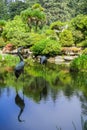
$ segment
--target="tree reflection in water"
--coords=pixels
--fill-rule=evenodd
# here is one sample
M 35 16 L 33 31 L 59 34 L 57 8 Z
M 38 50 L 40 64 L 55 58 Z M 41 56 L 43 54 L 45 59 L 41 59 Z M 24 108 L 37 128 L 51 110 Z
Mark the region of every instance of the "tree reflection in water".
M 44 78 L 40 77 L 34 77 L 29 85 L 30 86 L 24 87 L 24 91 L 25 95 L 34 99 L 34 101 L 39 102 L 42 98 L 46 99 L 48 94 L 47 90 L 48 84 L 46 80 Z
M 25 121 L 21 119 L 21 116 L 24 111 L 25 107 L 26 101 L 24 101 L 24 98 L 22 98 L 19 92 L 23 87 L 23 94 L 25 97 L 33 99 L 33 101 L 37 103 L 41 101 L 42 100 L 47 101 L 50 95 L 50 99 L 54 102 L 52 103 L 56 103 L 55 101 L 61 99 L 58 99 L 60 95 L 59 94 L 65 98 L 65 100 L 72 98 L 70 99 L 72 99 L 75 95 L 77 99 L 78 98 L 81 104 L 82 116 L 87 116 L 87 74 L 83 73 L 76 73 L 70 74 L 72 73 L 67 72 L 67 70 L 58 70 L 58 67 L 54 66 L 53 65 L 53 69 L 51 65 L 49 66 L 51 67 L 43 66 L 43 70 L 42 71 L 42 66 L 31 66 L 33 67 L 26 69 L 25 67 L 25 73 L 23 78 L 22 75 L 18 79 L 16 83 L 15 84 L 15 80 L 13 81 L 14 78 L 11 79 L 11 74 L 8 74 L 6 73 L 3 78 L 4 78 L 4 82 L 0 81 L 1 87 L 3 83 L 4 86 L 8 85 L 9 86 L 13 86 L 16 90 L 15 103 L 20 109 L 18 116 L 18 121 L 20 122 Z M 87 122 L 84 118 L 83 128 L 85 128 L 81 130 L 87 130 L 87 129 L 85 129 L 87 125 Z M 73 121 L 75 125 L 77 123 Z M 1 91 L 0 91 L 1 94 L 3 92 Z M 17 88 L 15 87 L 17 84 Z M 61 91 L 62 93 L 62 94 L 60 93 Z M 73 128 L 74 130 L 74 125 Z M 24 81 L 23 80 L 24 77 Z M 23 84 L 24 83 L 24 86 Z M 62 129 L 62 126 L 61 127 Z

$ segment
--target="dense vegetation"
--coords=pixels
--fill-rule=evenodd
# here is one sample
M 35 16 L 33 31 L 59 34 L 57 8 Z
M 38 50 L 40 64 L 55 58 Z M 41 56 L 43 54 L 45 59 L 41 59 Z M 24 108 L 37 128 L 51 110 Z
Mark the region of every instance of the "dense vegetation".
M 0 19 L 6 19 L 6 20 L 10 18 L 11 19 L 13 19 L 15 15 L 19 15 L 21 11 L 22 11 L 28 8 L 29 7 L 30 7 L 36 3 L 38 3 L 44 8 L 47 15 L 48 23 L 59 20 L 63 21 L 67 21 L 71 19 L 73 17 L 77 16 L 79 14 L 87 14 L 87 8 L 86 3 L 87 5 L 87 0 L 32 0 L 34 1 L 30 0 L 0 0 Z
M 86 0 L 77 0 L 73 1 L 69 0 L 62 1 L 58 0 L 48 0 L 50 1 L 42 0 L 34 0 L 36 1 L 26 0 L 22 1 L 16 0 L 13 3 L 12 0 L 1 0 L 0 3 L 0 47 L 2 47 L 9 43 L 13 44 L 15 48 L 19 46 L 24 46 L 32 51 L 35 56 L 43 54 L 51 56 L 55 56 L 56 55 L 61 54 L 61 48 L 64 47 L 70 47 L 74 46 L 79 47 L 87 47 L 87 13 Z

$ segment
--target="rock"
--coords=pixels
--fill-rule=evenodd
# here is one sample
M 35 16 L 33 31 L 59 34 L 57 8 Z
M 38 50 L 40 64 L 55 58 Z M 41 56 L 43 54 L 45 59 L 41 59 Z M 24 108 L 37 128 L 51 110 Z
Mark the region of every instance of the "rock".
M 8 44 L 3 48 L 2 52 L 4 53 L 8 53 L 13 50 L 14 46 L 10 43 Z
M 64 56 L 64 60 L 67 61 L 71 61 L 77 57 L 78 56 Z
M 55 58 L 55 62 L 56 64 L 60 64 L 64 62 L 63 56 L 56 56 Z
M 62 53 L 66 55 L 71 55 L 72 56 L 77 55 L 81 53 L 82 48 L 78 47 L 62 47 Z
M 55 58 L 50 57 L 49 59 L 48 57 L 48 61 L 51 63 L 54 63 L 55 62 Z

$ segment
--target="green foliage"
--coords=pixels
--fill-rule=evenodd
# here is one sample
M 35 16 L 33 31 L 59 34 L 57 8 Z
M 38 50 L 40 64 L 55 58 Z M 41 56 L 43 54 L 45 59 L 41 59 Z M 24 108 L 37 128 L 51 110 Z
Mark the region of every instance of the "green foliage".
M 7 20 L 9 17 L 8 5 L 7 4 L 5 1 L 6 0 L 0 0 L 0 20 Z
M 87 29 L 87 15 L 78 15 L 77 17 L 73 18 L 71 22 L 75 29 L 80 30 L 83 32 Z
M 45 39 L 46 39 L 46 35 L 43 33 L 39 34 L 39 33 L 32 32 L 30 33 L 29 34 L 30 40 L 29 40 L 31 44 L 32 45 L 33 45 L 39 42 L 40 40 Z
M 70 2 L 66 0 L 64 1 L 59 1 L 55 0 L 57 1 L 51 1 L 47 2 L 49 1 L 44 2 L 44 7 L 46 8 L 47 18 L 49 23 L 49 19 L 50 21 L 51 22 L 59 20 L 62 21 L 66 21 L 70 19 L 71 15 L 71 10 L 72 12 L 71 8 L 68 7 L 68 2 Z
M 50 27 L 53 31 L 55 29 L 61 32 L 65 24 L 66 23 L 64 23 L 60 21 L 55 21 L 57 22 L 53 22 L 50 26 Z
M 31 48 L 32 52 L 33 50 L 34 55 L 38 55 L 42 54 L 51 55 L 51 56 L 55 55 L 59 53 L 61 48 L 60 44 L 58 43 L 59 42 L 51 39 L 43 39 L 41 40 L 33 46 Z
M 87 55 L 87 48 L 86 48 L 82 51 L 82 55 L 83 54 Z
M 29 33 L 20 32 L 16 32 L 12 38 L 8 40 L 10 41 L 8 42 L 11 42 L 14 46 L 18 47 L 19 46 L 24 46 L 28 47 L 31 46 L 30 37 L 29 38 Z
M 48 39 L 43 39 L 41 40 L 33 46 L 31 48 L 32 52 L 33 50 L 34 55 L 38 55 L 42 54 L 43 50 L 45 49 L 46 45 L 49 41 Z
M 84 40 L 77 44 L 78 47 L 87 47 L 87 39 L 85 40 Z
M 6 23 L 6 21 L 4 20 L 0 20 L 0 27 L 4 27 Z
M 12 20 L 15 15 L 19 15 L 21 11 L 22 11 L 28 8 L 29 7 L 33 6 L 34 10 L 35 9 L 39 7 L 42 11 L 44 7 L 45 9 L 45 10 L 47 17 L 47 23 L 49 24 L 53 22 L 58 20 L 63 21 L 68 21 L 72 18 L 78 15 L 79 14 L 87 14 L 87 5 L 86 7 L 87 0 L 72 0 L 74 1 L 70 0 L 47 0 L 49 1 L 45 0 L 32 0 L 34 1 L 30 0 L 14 0 L 16 1 L 10 0 L 0 0 L 0 19 L 4 19 L 6 20 L 10 18 L 10 20 L 11 18 Z M 40 6 L 39 5 L 40 3 L 43 7 L 43 8 Z M 38 3 L 39 3 L 39 4 L 35 4 Z
M 87 15 L 78 15 L 78 16 L 71 20 L 71 22 L 73 34 L 75 45 L 79 44 L 80 43 L 84 44 L 82 45 L 84 46 L 87 34 Z
M 21 16 L 25 24 L 26 23 L 29 27 L 31 32 L 31 30 L 34 26 L 35 27 L 34 30 L 37 31 L 38 27 L 41 28 L 42 28 L 43 25 L 46 19 L 45 14 L 42 9 L 42 8 L 39 4 L 35 4 L 35 6 L 34 4 L 32 8 L 28 8 L 27 10 L 21 12 Z
M 33 9 L 41 9 L 39 10 L 44 11 L 44 7 L 43 9 L 42 6 L 39 4 L 37 3 L 33 5 L 32 8 Z
M 8 66 L 14 66 L 18 61 L 19 63 L 19 57 L 17 57 L 12 55 L 6 54 L 8 55 L 0 55 L 0 61 L 3 61 L 1 62 L 4 67 L 5 65 Z
M 50 29 L 48 29 L 45 31 L 45 35 L 51 39 L 56 40 L 58 40 L 59 39 L 55 31 Z
M 84 55 L 84 54 L 80 56 L 79 57 L 74 59 L 71 63 L 70 66 L 70 70 L 75 71 L 86 71 L 87 69 L 87 55 Z
M 3 27 L 5 26 L 6 22 L 5 20 L 0 20 L 0 37 L 3 31 Z
M 73 37 L 75 45 L 78 45 L 84 38 L 84 36 L 82 32 L 78 30 L 74 30 L 76 31 L 73 31 Z
M 4 38 L 0 37 L 0 48 L 4 47 L 6 44 L 3 39 Z
M 7 22 L 3 32 L 2 35 L 5 41 L 11 41 L 12 43 L 12 44 L 20 46 L 20 44 L 25 44 L 23 45 L 28 44 L 29 44 L 29 35 L 26 31 L 26 27 L 25 24 L 24 24 L 19 16 L 17 16 L 13 19 L 15 20 L 9 21 Z
M 59 54 L 61 50 L 61 46 L 59 42 L 55 40 L 52 40 L 50 39 L 42 53 L 48 55 L 53 56 Z
M 9 5 L 9 7 L 10 19 L 13 19 L 16 15 L 20 15 L 20 12 L 26 9 L 27 7 L 28 9 L 28 4 L 24 2 L 20 1 L 14 1 L 16 2 L 11 2 Z
M 62 46 L 72 46 L 74 43 L 72 33 L 70 30 L 64 30 L 64 31 L 60 33 L 59 38 L 59 40 Z

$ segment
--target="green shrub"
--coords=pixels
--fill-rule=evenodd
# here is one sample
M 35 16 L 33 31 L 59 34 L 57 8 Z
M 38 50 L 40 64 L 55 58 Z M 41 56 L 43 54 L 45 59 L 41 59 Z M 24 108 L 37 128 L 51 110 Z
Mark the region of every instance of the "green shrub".
M 83 41 L 77 44 L 78 47 L 87 47 L 87 40 L 83 40 Z
M 80 46 L 87 46 L 87 43 L 85 42 L 87 38 L 86 39 L 87 33 L 86 29 L 87 31 L 87 15 L 81 15 L 83 14 L 77 16 L 71 20 L 71 24 L 73 33 L 74 41 L 75 45 Z
M 83 54 L 87 55 L 87 48 L 86 48 L 82 51 L 82 55 Z
M 10 40 L 9 38 L 9 42 L 10 42 L 15 46 L 31 46 L 30 37 L 29 38 L 29 33 L 20 32 L 16 32 L 15 34 L 14 32 L 14 38 L 13 36 Z
M 80 56 L 79 57 L 74 59 L 71 63 L 70 66 L 70 70 L 75 71 L 83 71 L 87 70 L 87 55 L 84 55 L 84 54 Z
M 47 39 L 46 38 L 45 34 L 41 34 L 32 32 L 30 34 L 29 32 L 30 42 L 32 45 L 33 45 L 37 43 L 43 39 Z
M 64 30 L 64 31 L 60 33 L 59 38 L 59 40 L 62 46 L 72 46 L 74 43 L 72 33 L 70 30 Z
M 49 42 L 47 43 L 45 48 L 42 53 L 48 55 L 48 54 L 52 56 L 59 54 L 61 50 L 61 46 L 59 42 L 54 40 L 49 40 Z
M 35 44 L 30 48 L 31 50 L 32 52 L 33 50 L 34 55 L 38 55 L 42 54 L 42 52 L 45 48 L 47 43 L 48 43 L 49 40 L 45 39 L 46 40 L 43 39 L 41 40 Z
M 6 40 L 9 40 L 15 37 L 16 33 L 18 37 L 20 34 L 21 33 L 26 32 L 25 25 L 22 21 L 20 17 L 21 16 L 16 16 L 14 19 L 14 20 L 6 22 L 6 24 L 3 31 L 2 36 L 6 42 Z
M 51 38 L 49 39 L 57 40 L 58 38 L 58 37 L 55 31 L 50 29 L 47 29 L 45 33 L 47 37 Z
M 76 31 L 73 31 L 73 37 L 75 45 L 78 46 L 78 45 L 84 38 L 84 36 L 82 32 L 78 30 L 74 30 Z
M 32 47 L 31 48 L 31 49 L 35 55 L 45 54 L 48 55 L 55 55 L 59 53 L 60 51 L 61 46 L 60 45 L 56 40 L 47 39 L 43 40 L 43 39 L 37 43 Z
M 3 48 L 6 44 L 3 39 L 4 38 L 0 37 L 0 48 Z
M 53 22 L 50 26 L 50 27 L 53 31 L 55 29 L 61 31 L 62 31 L 63 27 L 67 24 L 60 21 L 55 21 L 57 22 Z

